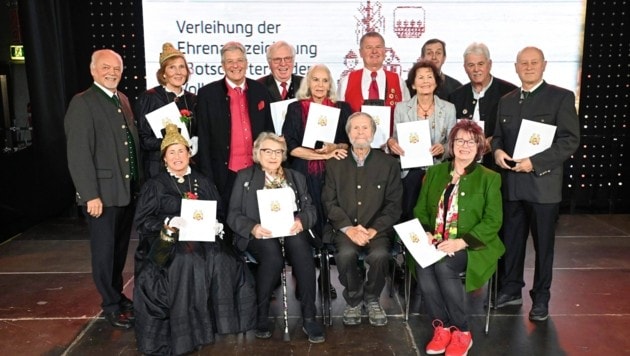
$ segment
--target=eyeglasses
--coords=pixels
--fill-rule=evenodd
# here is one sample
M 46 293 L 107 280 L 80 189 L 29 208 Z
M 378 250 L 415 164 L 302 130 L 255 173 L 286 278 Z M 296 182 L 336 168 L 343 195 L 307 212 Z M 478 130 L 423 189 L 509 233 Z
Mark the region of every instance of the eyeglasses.
M 470 147 L 478 145 L 476 144 L 478 143 L 474 140 L 455 139 L 454 141 L 457 146 L 468 146 Z
M 274 150 L 272 149 L 267 148 L 263 148 L 259 151 L 263 154 L 268 157 L 277 156 L 281 156 L 283 155 L 285 151 L 281 149 Z
M 279 64 L 283 62 L 288 63 L 292 62 L 293 61 L 293 57 L 292 56 L 289 56 L 285 57 L 280 57 L 272 58 L 271 61 L 275 64 Z

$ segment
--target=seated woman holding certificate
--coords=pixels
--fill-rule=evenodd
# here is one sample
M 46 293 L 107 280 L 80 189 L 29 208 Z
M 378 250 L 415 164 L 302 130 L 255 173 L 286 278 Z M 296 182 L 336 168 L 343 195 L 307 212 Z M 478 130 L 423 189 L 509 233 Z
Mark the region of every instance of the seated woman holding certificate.
M 282 130 L 283 135 L 287 143 L 290 167 L 306 176 L 308 189 L 313 199 L 313 204 L 317 211 L 317 221 L 312 229 L 318 238 L 322 238 L 326 218 L 320 198 L 325 176 L 325 161 L 332 158 L 339 160 L 345 158 L 348 153 L 349 141 L 345 129 L 347 119 L 352 112 L 350 106 L 345 102 L 336 100 L 335 86 L 329 70 L 325 65 L 319 64 L 311 67 L 296 94 L 297 102 L 292 103 L 288 106 L 284 124 Z M 312 148 L 302 146 L 307 120 L 312 103 L 339 108 L 340 112 L 335 135 L 334 142 L 324 142 Z
M 426 231 L 430 243 L 436 245 L 437 249 L 447 254 L 443 259 L 425 268 L 417 268 L 416 273 L 429 317 L 433 320 L 434 334 L 426 349 L 426 354 L 464 355 L 472 345 L 472 338 L 469 327 L 465 293 L 481 288 L 495 272 L 498 260 L 506 249 L 497 234 L 502 224 L 502 210 L 501 179 L 499 174 L 477 163 L 486 149 L 484 132 L 473 120 L 460 120 L 449 134 L 445 157 L 453 160 L 428 167 L 414 213 Z M 462 272 L 466 273 L 464 292 L 460 276 Z
M 224 242 L 218 236 L 222 235 L 222 211 L 217 211 L 215 231 L 207 231 L 207 236 L 200 236 L 200 240 L 210 240 L 214 236 L 216 242 L 179 241 L 180 230 L 186 224 L 180 216 L 183 199 L 218 200 L 220 195 L 212 181 L 189 167 L 189 160 L 191 155 L 187 140 L 180 134 L 175 124 L 168 124 L 161 144 L 163 161 L 166 165 L 166 170 L 143 184 L 137 206 L 135 220 L 140 240 L 136 256 L 136 271 L 134 291 L 135 329 L 138 348 L 143 354 L 177 355 L 191 352 L 213 342 L 216 334 L 240 333 L 254 328 L 256 315 L 254 279 L 245 263 L 232 245 Z
M 159 85 L 149 89 L 140 94 L 134 106 L 134 116 L 138 123 L 138 132 L 143 153 L 143 161 L 145 172 L 145 178 L 150 178 L 165 170 L 161 158 L 160 146 L 162 139 L 156 136 L 145 115 L 175 101 L 181 117 L 175 118 L 185 123 L 190 137 L 196 140 L 196 123 L 191 116 L 196 103 L 196 95 L 183 89 L 190 75 L 190 71 L 183 53 L 174 48 L 171 43 L 164 43 L 159 58 L 159 68 L 155 74 Z
M 256 275 L 256 290 L 258 309 L 257 326 L 254 336 L 264 339 L 272 337 L 272 329 L 269 322 L 269 310 L 272 292 L 279 283 L 284 261 L 280 239 L 268 237 L 279 235 L 272 230 L 280 225 L 286 226 L 287 236 L 282 238 L 287 259 L 292 267 L 292 274 L 297 278 L 297 287 L 300 298 L 303 321 L 303 329 L 311 343 L 319 343 L 325 340 L 323 328 L 315 319 L 316 315 L 315 299 L 316 295 L 315 280 L 315 269 L 312 250 L 312 238 L 306 230 L 310 229 L 316 221 L 316 213 L 306 186 L 306 179 L 301 173 L 281 167 L 287 156 L 286 142 L 274 133 L 262 132 L 253 144 L 253 159 L 255 164 L 238 172 L 231 195 L 227 220 L 228 225 L 235 233 L 234 242 L 240 251 L 247 251 L 254 257 L 258 264 Z M 287 221 L 260 221 L 270 216 L 270 210 L 284 210 L 288 204 L 291 212 Z M 259 191 L 277 189 L 278 198 L 269 205 L 259 200 Z M 290 192 L 287 199 L 280 199 L 283 187 L 282 193 Z

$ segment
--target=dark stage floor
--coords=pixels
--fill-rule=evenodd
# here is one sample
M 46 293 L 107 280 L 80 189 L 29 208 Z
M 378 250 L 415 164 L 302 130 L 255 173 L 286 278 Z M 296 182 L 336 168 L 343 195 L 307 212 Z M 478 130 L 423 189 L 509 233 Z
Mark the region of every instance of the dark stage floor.
M 469 355 L 609 355 L 630 354 L 630 340 L 627 329 L 630 323 L 630 215 L 561 215 L 557 230 L 556 257 L 549 321 L 534 324 L 526 319 L 532 302 L 526 298 L 523 306 L 492 311 L 489 336 L 483 333 L 485 310 L 483 306 L 485 291 L 472 294 L 469 299 L 472 312 L 473 346 Z M 133 331 L 115 330 L 100 316 L 100 300 L 91 280 L 89 250 L 85 225 L 75 220 L 55 220 L 40 225 L 0 245 L 0 355 L 138 355 Z M 365 317 L 361 326 L 344 327 L 341 320 L 344 303 L 341 296 L 333 302 L 333 325 L 326 329 L 327 339 L 323 344 L 311 345 L 302 332 L 298 306 L 293 294 L 293 282 L 289 277 L 289 305 L 291 342 L 282 342 L 282 322 L 279 301 L 274 301 L 272 309 L 277 317 L 273 337 L 268 340 L 256 340 L 253 334 L 221 336 L 215 344 L 207 346 L 196 354 L 204 355 L 422 355 L 432 332 L 428 316 L 416 313 L 405 323 L 403 316 L 404 299 L 401 292 L 390 298 L 387 287 L 380 299 L 389 317 L 388 326 L 378 328 L 371 327 Z M 136 244 L 135 239 L 131 245 L 126 272 L 126 294 L 132 296 L 133 285 L 131 257 Z M 530 247 L 526 263 L 526 296 L 533 276 L 533 254 Z M 333 283 L 341 293 L 335 269 L 333 265 Z

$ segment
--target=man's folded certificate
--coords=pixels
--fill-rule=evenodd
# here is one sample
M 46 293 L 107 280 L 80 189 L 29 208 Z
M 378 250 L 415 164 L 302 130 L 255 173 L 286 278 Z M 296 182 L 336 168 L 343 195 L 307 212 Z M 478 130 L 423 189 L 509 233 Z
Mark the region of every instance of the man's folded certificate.
M 264 238 L 275 237 L 291 236 L 290 230 L 294 222 L 295 194 L 291 188 L 279 188 L 277 189 L 262 189 L 257 191 L 258 204 L 261 226 L 268 230 L 272 231 L 272 236 L 267 236 Z
M 320 141 L 333 143 L 335 139 L 340 112 L 339 108 L 327 106 L 315 103 L 311 103 L 310 105 L 302 146 L 310 148 L 315 148 L 316 141 Z
M 431 139 L 428 120 L 419 120 L 417 121 L 398 123 L 396 125 L 397 134 L 399 146 L 404 150 L 404 155 L 400 157 L 401 165 L 401 169 L 430 166 L 433 165 L 433 158 L 431 154 Z
M 424 268 L 433 264 L 443 258 L 447 254 L 436 249 L 434 245 L 429 244 L 427 236 L 425 231 L 417 218 L 393 226 L 395 230 L 402 241 L 415 260 Z
M 157 138 L 162 138 L 161 130 L 165 127 L 167 123 L 172 123 L 179 127 L 182 135 L 186 140 L 190 142 L 190 136 L 186 125 L 180 120 L 181 114 L 175 102 L 172 102 L 155 110 L 145 115 L 153 132 Z
M 371 145 L 372 148 L 379 148 L 386 143 L 389 137 L 390 129 L 391 107 L 387 106 L 362 105 L 361 111 L 367 113 L 372 116 L 376 124 L 376 130 L 373 141 Z
M 211 242 L 215 241 L 215 229 L 217 202 L 209 200 L 204 200 L 182 199 L 180 216 L 186 221 L 180 229 L 179 241 L 207 241 Z
M 547 149 L 551 146 L 556 130 L 556 126 L 523 119 L 519 131 L 514 151 L 512 158 L 515 160 L 530 157 Z
M 293 102 L 298 100 L 294 98 L 291 99 L 274 102 L 270 104 L 270 109 L 274 126 L 275 132 L 278 135 L 282 135 L 282 129 L 285 119 L 287 111 L 288 105 Z

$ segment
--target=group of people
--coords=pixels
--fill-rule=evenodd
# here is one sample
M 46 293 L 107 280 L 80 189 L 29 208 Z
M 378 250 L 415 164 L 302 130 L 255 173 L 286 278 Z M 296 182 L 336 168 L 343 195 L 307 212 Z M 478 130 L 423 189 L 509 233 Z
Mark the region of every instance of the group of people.
M 316 318 L 316 269 L 312 251 L 326 243 L 333 248 L 345 305 L 343 325 L 360 325 L 365 307 L 370 325 L 385 326 L 388 318 L 379 301 L 389 271 L 395 224 L 417 217 L 427 233 L 427 241 L 447 256 L 427 268 L 416 267 L 417 286 L 435 331 L 425 350 L 429 354 L 466 355 L 472 344 L 464 293 L 482 287 L 499 267 L 500 291 L 494 306 L 522 305 L 523 271 L 526 241 L 531 230 L 537 255 L 530 321 L 547 320 L 553 260 L 554 228 L 561 199 L 563 162 L 575 151 L 580 137 L 573 93 L 546 83 L 542 78 L 546 63 L 542 50 L 528 46 L 517 54 L 515 69 L 522 83 L 519 87 L 491 75 L 492 62 L 487 46 L 475 42 L 464 50 L 464 68 L 471 82 L 463 85 L 440 71 L 446 57 L 445 43 L 437 38 L 427 41 L 406 79 L 384 68 L 385 40 L 378 32 L 368 32 L 359 40 L 363 68 L 351 72 L 339 82 L 339 91 L 326 65 L 312 65 L 305 78 L 294 74 L 295 48 L 281 40 L 268 47 L 267 60 L 272 74 L 255 80 L 246 77 L 247 57 L 243 44 L 228 41 L 221 49 L 221 64 L 226 76 L 201 88 L 197 96 L 183 89 L 191 73 L 183 53 L 165 42 L 159 57 L 158 85 L 141 94 L 132 109 L 128 98 L 117 89 L 123 70 L 123 60 L 114 50 L 95 50 L 89 67 L 95 84 L 72 99 L 65 118 L 69 170 L 76 189 L 76 198 L 89 226 L 94 281 L 102 299 L 103 316 L 116 328 L 135 328 L 139 351 L 148 354 L 184 354 L 214 341 L 215 334 L 238 333 L 253 329 L 256 338 L 271 338 L 274 330 L 269 318 L 270 302 L 286 262 L 291 265 L 303 319 L 303 330 L 311 343 L 325 342 L 325 331 Z M 261 223 L 257 191 L 290 187 L 294 197 L 294 220 L 288 237 L 278 239 Z M 179 241 L 183 198 L 217 201 L 215 230 L 206 232 L 215 242 Z M 398 158 L 406 154 L 399 142 L 406 137 L 394 124 L 426 119 L 430 127 L 432 166 L 401 170 Z M 512 159 L 520 124 L 525 119 L 557 126 L 551 147 L 529 158 Z M 312 148 L 302 146 L 309 110 L 314 103 L 340 109 L 335 139 Z M 174 101 L 190 136 L 185 138 L 176 125 L 167 122 L 159 139 L 145 115 Z M 382 148 L 371 148 L 377 122 L 361 109 L 362 105 L 390 106 L 392 130 Z M 133 301 L 124 295 L 122 274 L 133 222 L 140 238 L 135 256 Z M 270 107 L 271 102 L 291 99 L 282 128 L 274 128 Z M 242 255 L 251 254 L 258 264 L 253 276 Z

